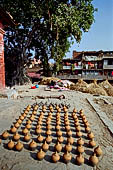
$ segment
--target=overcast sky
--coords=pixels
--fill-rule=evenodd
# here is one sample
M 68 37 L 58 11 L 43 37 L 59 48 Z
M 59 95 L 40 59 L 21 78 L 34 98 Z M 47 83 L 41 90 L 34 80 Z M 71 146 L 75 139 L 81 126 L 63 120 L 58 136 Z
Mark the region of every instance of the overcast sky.
M 80 51 L 89 51 L 93 50 L 95 51 L 102 50 L 107 51 L 105 50 L 113 51 L 113 0 L 93 0 L 94 7 L 97 8 L 98 8 L 98 12 L 95 12 L 95 21 L 91 27 L 88 33 L 84 33 L 81 40 L 80 44 L 78 44 L 75 42 L 70 49 L 70 52 L 65 55 L 69 58 L 73 56 L 72 55 L 73 50 Z

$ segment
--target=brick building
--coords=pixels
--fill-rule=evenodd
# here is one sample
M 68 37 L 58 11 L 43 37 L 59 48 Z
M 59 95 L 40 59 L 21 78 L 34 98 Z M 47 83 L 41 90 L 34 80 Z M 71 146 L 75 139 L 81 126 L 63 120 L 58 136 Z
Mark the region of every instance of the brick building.
M 3 9 L 0 7 L 0 88 L 5 88 L 5 70 L 4 55 L 4 42 L 3 37 L 5 33 L 4 28 L 8 26 L 9 25 L 13 26 L 14 25 L 16 24 L 14 22 L 11 15 Z

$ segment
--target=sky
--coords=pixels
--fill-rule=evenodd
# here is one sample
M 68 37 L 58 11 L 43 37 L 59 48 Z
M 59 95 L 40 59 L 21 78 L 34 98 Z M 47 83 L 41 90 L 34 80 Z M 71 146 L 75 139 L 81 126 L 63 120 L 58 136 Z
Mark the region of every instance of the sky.
M 87 33 L 83 33 L 82 39 L 80 43 L 81 44 L 74 43 L 69 50 L 69 51 L 71 51 L 66 54 L 66 58 L 71 58 L 72 56 L 73 50 L 80 51 L 96 51 L 100 50 L 107 51 L 113 51 L 113 0 L 93 0 L 93 4 L 95 8 L 98 8 L 98 11 L 94 13 L 95 18 L 95 22 L 92 25 L 90 29 Z

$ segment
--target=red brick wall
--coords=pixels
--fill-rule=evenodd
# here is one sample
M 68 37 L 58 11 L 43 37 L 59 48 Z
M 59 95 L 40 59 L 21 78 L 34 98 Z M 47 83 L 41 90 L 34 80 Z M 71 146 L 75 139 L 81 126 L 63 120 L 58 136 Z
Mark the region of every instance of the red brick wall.
M 0 88 L 5 88 L 5 70 L 4 57 L 4 45 L 3 34 L 5 33 L 4 30 L 0 28 Z

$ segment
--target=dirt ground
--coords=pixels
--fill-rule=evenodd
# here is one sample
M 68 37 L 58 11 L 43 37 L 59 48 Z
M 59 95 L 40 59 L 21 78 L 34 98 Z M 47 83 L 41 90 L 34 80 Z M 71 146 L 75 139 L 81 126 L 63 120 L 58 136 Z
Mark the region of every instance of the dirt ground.
M 46 167 L 46 170 L 90 170 L 94 169 L 97 170 L 109 170 L 113 169 L 113 134 L 108 130 L 107 126 L 103 123 L 98 115 L 91 105 L 88 103 L 87 99 L 94 101 L 100 108 L 100 112 L 104 112 L 109 119 L 113 121 L 113 104 L 112 106 L 113 101 L 113 97 L 105 96 L 96 96 L 89 94 L 71 90 L 67 91 L 60 91 L 56 90 L 50 91 L 46 91 L 44 85 L 40 85 L 38 89 L 30 89 L 30 85 L 25 86 L 15 86 L 17 92 L 18 90 L 18 99 L 15 99 L 3 97 L 0 98 L 0 134 L 2 134 L 5 130 L 9 130 L 10 128 L 29 104 L 32 106 L 37 103 L 39 106 L 37 113 L 33 122 L 32 127 L 30 131 L 31 139 L 34 139 L 37 143 L 37 147 L 34 151 L 30 151 L 28 146 L 30 142 L 24 142 L 23 139 L 22 130 L 25 126 L 26 121 L 32 113 L 31 109 L 29 113 L 18 130 L 21 137 L 20 141 L 24 144 L 24 149 L 20 152 L 13 150 L 7 150 L 7 144 L 14 134 L 10 134 L 10 138 L 6 140 L 2 140 L 0 147 L 0 170 L 44 170 Z M 72 136 L 74 140 L 72 147 L 73 148 L 71 152 L 72 157 L 71 161 L 66 165 L 63 160 L 64 149 L 67 139 L 64 123 L 64 113 L 62 109 L 61 116 L 61 130 L 63 134 L 64 140 L 62 144 L 63 148 L 59 154 L 61 158 L 57 163 L 53 163 L 51 159 L 51 155 L 52 155 L 54 151 L 54 147 L 57 141 L 55 126 L 56 120 L 56 110 L 54 110 L 51 125 L 52 123 L 52 138 L 53 138 L 52 142 L 49 146 L 49 150 L 46 153 L 45 157 L 42 161 L 38 161 L 36 155 L 40 149 L 43 144 L 36 141 L 37 137 L 35 133 L 36 124 L 42 107 L 42 103 L 46 104 L 47 108 L 49 108 L 49 104 L 51 103 L 55 106 L 56 104 L 60 104 L 61 109 L 62 108 L 61 104 L 65 104 L 69 106 L 68 113 L 70 124 L 71 130 L 73 135 Z M 96 167 L 92 167 L 89 161 L 89 158 L 92 154 L 94 150 L 93 148 L 90 148 L 88 144 L 89 140 L 85 131 L 84 125 L 79 115 L 80 109 L 83 109 L 91 128 L 91 130 L 94 134 L 94 139 L 96 143 L 96 146 L 100 146 L 103 152 L 103 156 L 99 157 L 99 162 Z M 85 142 L 84 147 L 84 151 L 83 155 L 85 159 L 84 165 L 79 166 L 77 165 L 75 159 L 77 155 L 76 148 L 77 150 L 77 142 L 78 138 L 76 136 L 76 132 L 74 124 L 74 120 L 72 118 L 72 112 L 75 107 L 77 110 L 77 116 L 78 116 L 82 134 L 82 138 Z M 42 127 L 43 131 L 42 135 L 45 140 L 46 134 L 46 121 L 49 109 L 44 114 Z M 58 97 L 64 95 L 66 99 L 59 99 Z M 42 96 L 45 98 L 41 99 L 41 97 Z

